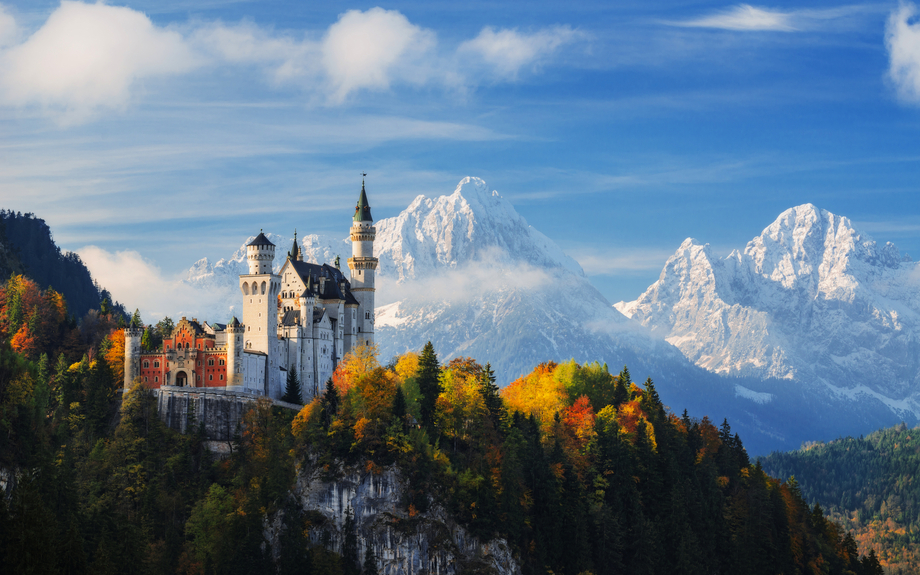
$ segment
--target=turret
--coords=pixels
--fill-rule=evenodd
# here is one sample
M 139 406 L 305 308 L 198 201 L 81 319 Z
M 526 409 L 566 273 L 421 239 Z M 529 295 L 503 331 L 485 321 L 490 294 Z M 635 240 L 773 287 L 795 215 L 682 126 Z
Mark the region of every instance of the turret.
M 376 235 L 376 230 L 373 224 L 370 207 L 366 194 L 364 181 L 362 181 L 362 187 L 353 219 L 350 235 L 353 247 L 353 256 L 347 261 L 351 272 L 351 291 L 359 303 L 357 323 L 359 332 L 357 336 L 359 341 L 366 340 L 370 343 L 374 343 L 375 271 L 379 261 L 374 255 L 373 243 Z
M 260 234 L 251 242 L 247 246 L 247 258 L 250 275 L 265 274 L 271 274 L 275 247 L 260 230 Z
M 249 274 L 240 276 L 240 288 L 243 295 L 243 323 L 244 329 L 243 346 L 245 350 L 257 351 L 269 355 L 271 351 L 270 344 L 277 339 L 278 310 L 277 297 L 280 290 L 280 277 L 271 272 L 275 246 L 261 232 L 247 247 L 247 258 L 249 265 Z
M 243 346 L 243 340 L 245 329 L 235 316 L 226 328 L 227 342 L 227 386 L 243 386 L 242 363 L 242 358 L 241 354 Z
M 132 323 L 132 325 L 124 329 L 125 341 L 125 352 L 124 389 L 130 389 L 135 378 L 139 376 L 140 347 L 140 343 L 143 332 L 143 328 Z

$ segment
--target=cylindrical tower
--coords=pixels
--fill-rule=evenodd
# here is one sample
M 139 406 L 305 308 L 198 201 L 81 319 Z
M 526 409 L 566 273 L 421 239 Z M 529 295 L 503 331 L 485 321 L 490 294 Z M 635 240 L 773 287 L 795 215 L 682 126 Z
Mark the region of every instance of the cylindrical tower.
M 140 343 L 143 332 L 143 328 L 134 326 L 129 326 L 124 329 L 125 341 L 125 352 L 124 389 L 130 389 L 135 378 L 139 376 L 140 348 Z
M 237 318 L 233 317 L 231 322 L 227 326 L 226 330 L 227 336 L 227 386 L 243 386 L 242 365 L 242 359 L 241 354 L 243 346 L 243 342 L 244 326 L 240 324 Z
M 373 243 L 376 235 L 376 230 L 373 224 L 370 207 L 367 199 L 364 182 L 362 180 L 362 188 L 356 208 L 350 235 L 353 246 L 353 255 L 348 261 L 351 272 L 351 290 L 359 303 L 357 323 L 358 328 L 357 343 L 363 340 L 374 344 L 375 275 L 378 260 L 374 255 Z
M 247 258 L 250 275 L 267 274 L 272 274 L 272 263 L 274 259 L 274 255 L 275 245 L 261 232 L 252 242 L 247 245 Z

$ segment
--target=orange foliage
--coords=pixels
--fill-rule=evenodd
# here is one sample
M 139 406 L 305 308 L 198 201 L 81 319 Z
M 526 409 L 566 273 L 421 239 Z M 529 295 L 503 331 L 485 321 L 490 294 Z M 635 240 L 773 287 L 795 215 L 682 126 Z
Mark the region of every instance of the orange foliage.
M 464 370 L 458 372 L 448 368 L 442 374 L 441 380 L 442 392 L 436 400 L 436 420 L 440 428 L 446 432 L 448 436 L 462 440 L 468 440 L 472 435 L 474 431 L 482 428 L 482 421 L 487 415 L 487 411 L 481 391 L 481 386 L 475 376 L 468 373 Z
M 646 433 L 648 439 L 653 449 L 657 450 L 657 444 L 653 425 L 647 418 L 645 413 L 641 409 L 639 400 L 637 399 L 622 404 L 617 412 L 617 422 L 622 430 L 627 434 L 635 438 L 639 425 L 640 420 L 645 423 Z
M 582 446 L 584 446 L 596 437 L 595 426 L 595 414 L 588 397 L 584 395 L 577 399 L 573 405 L 564 409 L 562 413 L 562 419 L 567 428 L 571 430 Z
M 115 377 L 115 381 L 120 384 L 124 379 L 125 344 L 124 329 L 115 329 L 110 333 L 108 337 L 110 344 L 105 356 L 105 359 Z
M 379 351 L 377 345 L 358 345 L 345 355 L 333 374 L 333 383 L 339 393 L 340 397 L 344 397 L 356 384 L 360 377 L 379 367 L 378 357 Z
M 10 344 L 13 350 L 26 357 L 33 358 L 37 350 L 37 345 L 35 337 L 28 328 L 27 324 L 23 324 L 11 339 Z

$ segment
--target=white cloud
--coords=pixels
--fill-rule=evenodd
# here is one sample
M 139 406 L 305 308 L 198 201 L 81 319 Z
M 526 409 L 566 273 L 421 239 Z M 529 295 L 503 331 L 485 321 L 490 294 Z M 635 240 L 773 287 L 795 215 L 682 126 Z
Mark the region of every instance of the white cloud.
M 768 9 L 755 7 L 747 4 L 741 4 L 716 14 L 675 24 L 687 27 L 700 27 L 752 31 L 761 30 L 784 31 L 794 31 L 792 14 Z
M 134 100 L 148 78 L 182 75 L 197 69 L 209 72 L 232 66 L 249 66 L 265 73 L 273 85 L 289 84 L 301 88 L 308 101 L 339 105 L 360 91 L 383 91 L 395 86 L 433 86 L 450 90 L 476 85 L 483 76 L 512 81 L 525 67 L 542 64 L 563 45 L 582 35 L 566 26 L 548 28 L 527 34 L 507 29 L 484 28 L 478 36 L 454 49 L 439 50 L 436 33 L 413 24 L 401 12 L 377 8 L 347 11 L 325 30 L 282 33 L 250 23 L 195 22 L 180 29 L 155 25 L 145 14 L 128 8 L 65 0 L 30 37 L 18 44 L 16 20 L 0 5 L 0 103 L 36 109 L 66 124 L 82 122 L 106 110 L 123 110 Z
M 184 73 L 196 66 L 196 59 L 178 32 L 156 27 L 145 15 L 129 8 L 65 1 L 50 16 L 43 26 L 23 43 L 8 49 L 1 56 L 3 73 L 0 79 L 5 101 L 17 105 L 36 104 L 53 113 L 66 123 L 82 120 L 103 108 L 120 109 L 126 106 L 138 81 L 147 77 Z
M 496 76 L 503 78 L 514 79 L 523 67 L 540 63 L 551 54 L 555 52 L 563 45 L 576 39 L 580 34 L 567 26 L 558 26 L 527 34 L 521 33 L 513 29 L 495 29 L 486 26 L 476 38 L 462 43 L 458 49 L 458 56 L 476 56 L 493 69 Z
M 230 312 L 221 305 L 231 294 L 211 286 L 207 290 L 191 286 L 179 277 L 165 276 L 162 271 L 135 251 L 120 251 L 113 253 L 95 246 L 86 246 L 76 251 L 96 280 L 110 292 L 115 299 L 131 309 L 139 308 L 145 323 L 154 323 L 167 315 L 175 319 L 184 315 L 212 321 L 223 322 L 227 320 Z M 209 312 L 213 316 L 205 317 Z
M 885 39 L 890 59 L 889 75 L 895 86 L 898 95 L 904 102 L 920 103 L 920 24 L 911 21 L 917 15 L 917 6 L 911 3 L 903 2 L 890 16 L 887 23 Z
M 352 10 L 342 15 L 338 21 L 330 27 L 322 43 L 322 59 L 326 74 L 330 80 L 333 100 L 341 103 L 350 92 L 360 88 L 387 89 L 395 76 L 406 82 L 425 83 L 430 73 L 428 66 L 436 42 L 434 33 L 411 24 L 407 18 L 399 12 L 374 8 L 364 12 Z
M 0 5 L 0 49 L 15 42 L 18 32 L 16 22 L 13 16 L 7 12 L 6 8 L 2 5 Z
M 804 9 L 783 11 L 753 6 L 748 4 L 741 4 L 708 16 L 684 21 L 666 23 L 674 26 L 708 28 L 738 31 L 775 31 L 788 32 L 821 29 L 830 26 L 844 29 L 848 26 L 847 21 L 862 14 L 876 11 L 878 7 L 870 5 L 853 5 L 822 9 Z

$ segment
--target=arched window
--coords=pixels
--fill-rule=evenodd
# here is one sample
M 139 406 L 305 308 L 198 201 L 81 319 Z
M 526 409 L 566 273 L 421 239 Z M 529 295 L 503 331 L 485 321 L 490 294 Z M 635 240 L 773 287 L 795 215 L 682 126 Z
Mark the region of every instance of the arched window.
M 209 374 L 209 381 L 213 381 L 213 374 Z
M 263 296 L 266 292 L 266 282 L 263 281 L 261 284 L 261 294 L 263 294 Z
M 148 379 L 145 375 L 144 380 L 145 384 L 148 380 Z
M 149 363 L 148 361 L 144 361 L 144 365 L 143 363 L 144 368 L 148 368 L 149 367 Z
M 256 281 L 252 282 L 252 294 L 255 295 L 258 291 L 258 285 Z
M 154 367 L 156 368 L 160 367 L 160 365 L 159 361 L 155 361 L 154 363 Z
M 248 283 L 244 282 L 242 287 L 244 295 L 249 295 L 249 287 Z
M 223 366 L 224 364 L 225 366 L 225 361 L 224 359 L 220 359 L 219 361 L 219 365 Z
M 214 359 L 209 359 L 208 361 L 208 365 L 211 366 L 215 365 L 214 364 Z
M 155 383 L 158 383 L 158 377 L 159 376 L 155 377 Z

